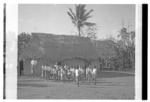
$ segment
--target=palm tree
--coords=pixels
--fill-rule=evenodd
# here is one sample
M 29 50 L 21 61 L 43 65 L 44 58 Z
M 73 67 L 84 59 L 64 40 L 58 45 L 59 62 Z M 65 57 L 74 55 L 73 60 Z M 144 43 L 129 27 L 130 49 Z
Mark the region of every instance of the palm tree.
M 73 12 L 73 11 L 70 7 L 69 10 L 67 13 L 70 17 L 72 21 L 72 22 L 77 28 L 79 36 L 81 36 L 81 28 L 86 25 L 86 26 L 90 26 L 95 25 L 95 23 L 87 22 L 87 20 L 93 16 L 89 15 L 91 14 L 92 11 L 93 13 L 93 9 L 92 9 L 88 11 L 85 9 L 86 5 L 84 4 L 77 4 L 79 5 L 75 5 L 75 12 Z

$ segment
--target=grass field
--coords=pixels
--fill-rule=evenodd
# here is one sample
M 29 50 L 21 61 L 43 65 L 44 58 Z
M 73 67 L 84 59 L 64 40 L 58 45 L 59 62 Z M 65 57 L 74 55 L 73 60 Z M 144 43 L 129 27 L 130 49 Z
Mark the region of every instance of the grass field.
M 97 79 L 97 83 L 95 86 L 93 83 L 89 83 L 85 81 L 80 82 L 80 87 L 79 87 L 74 83 L 76 82 L 67 82 L 69 81 L 63 82 L 59 81 L 45 80 L 40 78 L 23 76 L 19 78 L 18 79 L 18 99 L 134 99 L 135 92 L 134 85 L 135 87 L 134 80 L 134 74 L 125 73 L 117 72 L 101 72 Z

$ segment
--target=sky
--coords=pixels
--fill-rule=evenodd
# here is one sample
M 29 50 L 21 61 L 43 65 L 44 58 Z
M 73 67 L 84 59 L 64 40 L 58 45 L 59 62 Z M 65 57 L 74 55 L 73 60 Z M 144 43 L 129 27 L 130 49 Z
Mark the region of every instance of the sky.
M 18 19 L 19 33 L 23 32 L 30 33 L 35 32 L 50 33 L 60 35 L 77 35 L 77 31 L 75 27 L 72 23 L 70 18 L 67 13 L 68 9 L 68 8 L 72 8 L 74 11 L 74 7 L 75 8 L 73 4 L 19 4 L 18 13 Z M 92 16 L 88 21 L 96 23 L 97 27 L 97 35 L 98 39 L 105 39 L 111 37 L 116 37 L 119 32 L 119 31 L 123 26 L 129 28 L 128 30 L 130 31 L 135 30 L 135 5 L 129 4 L 87 4 L 86 7 L 87 10 L 93 9 L 94 10 L 91 14 Z

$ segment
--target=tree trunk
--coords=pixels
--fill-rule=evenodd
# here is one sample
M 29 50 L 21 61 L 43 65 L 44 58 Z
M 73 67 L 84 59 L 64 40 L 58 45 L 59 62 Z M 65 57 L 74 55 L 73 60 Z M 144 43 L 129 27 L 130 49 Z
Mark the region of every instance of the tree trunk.
M 81 36 L 81 31 L 79 25 L 78 27 L 78 32 L 80 38 Z

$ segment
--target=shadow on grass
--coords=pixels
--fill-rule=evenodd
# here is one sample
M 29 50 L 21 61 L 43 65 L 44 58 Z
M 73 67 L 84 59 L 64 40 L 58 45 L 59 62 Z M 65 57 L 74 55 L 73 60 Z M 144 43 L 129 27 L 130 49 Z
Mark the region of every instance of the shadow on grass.
M 102 78 L 110 78 L 119 77 L 123 77 L 134 76 L 134 74 L 123 73 L 117 72 L 100 72 L 97 76 L 97 77 Z
M 19 87 L 50 87 L 50 86 L 43 84 L 38 84 L 34 83 L 36 84 L 30 83 L 31 84 L 27 83 L 29 84 L 22 83 L 24 84 L 19 83 L 18 86 Z

